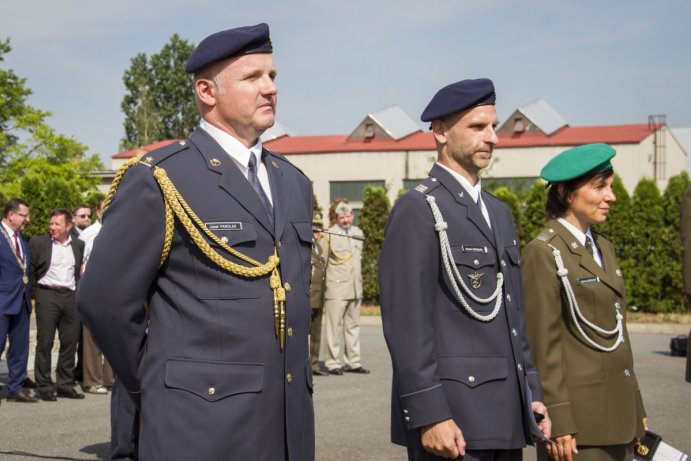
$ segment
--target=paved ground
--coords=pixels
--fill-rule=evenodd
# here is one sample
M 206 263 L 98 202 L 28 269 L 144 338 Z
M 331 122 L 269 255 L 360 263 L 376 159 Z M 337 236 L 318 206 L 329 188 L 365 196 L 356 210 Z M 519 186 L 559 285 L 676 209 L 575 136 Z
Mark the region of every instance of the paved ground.
M 367 318 L 362 329 L 362 346 L 365 365 L 373 371 L 367 376 L 355 375 L 315 377 L 315 401 L 317 430 L 317 461 L 385 461 L 406 459 L 404 450 L 389 443 L 388 431 L 391 367 L 378 319 Z M 109 437 L 108 397 L 88 394 L 85 400 L 73 401 L 62 399 L 55 403 L 19 404 L 3 401 L 0 407 L 0 461 L 52 460 L 107 460 Z M 667 442 L 691 453 L 691 430 L 689 426 L 691 411 L 691 384 L 683 382 L 685 359 L 669 356 L 669 336 L 688 331 L 689 326 L 646 326 L 630 325 L 636 365 L 636 370 L 651 422 L 651 429 L 663 435 Z M 534 451 L 526 448 L 524 457 L 528 461 L 534 460 Z

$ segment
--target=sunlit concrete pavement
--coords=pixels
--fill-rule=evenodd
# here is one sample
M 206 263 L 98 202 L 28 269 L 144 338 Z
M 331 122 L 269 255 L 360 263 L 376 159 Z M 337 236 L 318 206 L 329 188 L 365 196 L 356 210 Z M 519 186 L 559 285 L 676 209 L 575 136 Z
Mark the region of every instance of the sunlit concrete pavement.
M 391 368 L 378 317 L 364 317 L 361 334 L 363 365 L 373 371 L 368 375 L 346 374 L 342 376 L 315 377 L 314 398 L 316 411 L 317 461 L 381 461 L 405 459 L 405 450 L 389 443 L 389 411 Z M 60 399 L 56 402 L 41 402 L 34 404 L 7 403 L 4 399 L 5 389 L 0 392 L 3 398 L 0 408 L 0 461 L 53 460 L 107 460 L 109 441 L 109 396 L 87 394 L 86 399 L 79 401 Z M 691 384 L 684 381 L 685 359 L 669 356 L 669 340 L 674 334 L 688 333 L 689 326 L 629 325 L 636 364 L 636 370 L 650 420 L 651 430 L 661 434 L 667 442 L 687 452 L 691 452 L 691 430 L 688 425 L 691 412 Z M 534 460 L 534 450 L 527 448 L 524 457 L 527 461 Z

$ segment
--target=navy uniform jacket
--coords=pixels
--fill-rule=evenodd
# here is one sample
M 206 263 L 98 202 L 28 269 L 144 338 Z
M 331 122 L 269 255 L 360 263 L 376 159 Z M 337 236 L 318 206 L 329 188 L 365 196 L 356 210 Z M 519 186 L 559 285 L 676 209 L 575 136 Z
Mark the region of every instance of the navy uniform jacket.
M 534 360 L 541 373 L 546 405 L 552 421 L 552 435 L 576 434 L 578 445 L 609 445 L 630 443 L 635 436 L 642 437 L 645 412 L 635 373 L 628 333 L 624 322 L 624 342 L 611 352 L 603 352 L 587 344 L 572 319 L 570 309 L 550 245 L 559 250 L 581 312 L 590 321 L 608 331 L 616 327 L 616 305 L 624 317 L 627 309 L 624 281 L 611 243 L 600 234 L 592 234 L 602 256 L 603 268 L 599 266 L 591 255 L 566 227 L 556 220 L 550 220 L 544 230 L 525 247 L 523 270 L 527 306 L 528 332 Z M 613 346 L 615 337 L 604 339 L 581 321 L 582 326 L 589 337 L 605 348 Z
M 24 307 L 31 313 L 31 293 L 30 286 L 23 283 L 24 272 L 17 261 L 15 254 L 14 244 L 10 245 L 5 236 L 4 228 L 0 230 L 0 315 L 18 315 L 25 301 Z M 27 266 L 30 260 L 29 246 L 26 237 L 20 233 L 19 240 Z M 14 242 L 10 234 L 10 242 Z M 7 338 L 0 338 L 4 342 Z
M 148 154 L 127 171 L 107 211 L 77 296 L 82 317 L 122 383 L 142 409 L 139 456 L 145 460 L 267 460 L 286 459 L 286 450 L 290 460 L 310 460 L 314 458 L 314 428 L 311 371 L 308 349 L 311 230 L 312 193 L 309 180 L 280 155 L 264 152 L 273 197 L 275 230 L 271 225 L 257 194 L 229 156 L 200 128 L 188 139 Z M 264 264 L 278 246 L 281 276 L 286 292 L 286 345 L 282 352 L 274 331 L 273 296 L 267 276 L 256 279 L 241 278 L 221 269 L 199 250 L 177 219 L 169 258 L 159 270 L 165 227 L 163 199 L 151 167 L 163 167 L 179 192 L 204 224 L 233 248 Z M 206 238 L 214 248 L 230 260 L 238 261 Z
M 498 199 L 484 192 L 482 196 L 492 223 L 492 231 L 487 225 L 479 208 L 452 175 L 439 165 L 434 165 L 428 179 L 398 200 L 388 221 L 380 263 L 381 304 L 384 332 L 394 368 L 392 404 L 392 442 L 420 449 L 420 427 L 452 417 L 462 431 L 469 449 L 504 449 L 521 447 L 531 442 L 526 419 L 533 413 L 524 401 L 528 399 L 527 382 L 535 402 L 541 400 L 540 386 L 524 333 L 524 314 L 519 251 L 511 213 Z M 471 317 L 454 297 L 442 266 L 438 238 L 431 209 L 425 199 L 428 194 L 434 196 L 448 226 L 447 233 L 458 270 L 470 287 L 470 274 L 482 273 L 481 284 L 475 294 L 486 298 L 495 290 L 497 273 L 500 269 L 504 276 L 503 303 L 497 317 L 489 322 L 481 322 Z M 481 306 L 463 294 L 477 313 L 486 314 L 492 311 L 495 302 Z

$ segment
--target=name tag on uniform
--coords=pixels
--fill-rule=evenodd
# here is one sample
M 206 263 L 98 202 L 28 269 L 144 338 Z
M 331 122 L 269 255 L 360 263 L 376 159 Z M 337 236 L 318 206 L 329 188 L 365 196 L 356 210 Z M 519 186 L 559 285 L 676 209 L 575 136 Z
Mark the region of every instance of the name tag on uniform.
M 462 245 L 461 247 L 463 252 L 476 253 L 487 253 L 489 249 L 485 246 L 470 246 Z
M 588 277 L 590 278 L 586 278 L 578 279 L 577 281 L 579 285 L 586 285 L 595 283 L 599 283 L 600 281 L 599 277 Z
M 235 231 L 242 230 L 242 222 L 210 222 L 204 224 L 209 230 L 214 231 Z

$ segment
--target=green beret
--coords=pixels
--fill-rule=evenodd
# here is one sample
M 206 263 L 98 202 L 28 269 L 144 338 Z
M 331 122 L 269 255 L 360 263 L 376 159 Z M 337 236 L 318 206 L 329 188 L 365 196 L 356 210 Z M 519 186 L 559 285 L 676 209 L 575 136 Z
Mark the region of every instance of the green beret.
M 550 183 L 559 183 L 568 181 L 585 175 L 589 173 L 594 174 L 612 168 L 611 160 L 616 154 L 615 149 L 608 145 L 603 143 L 595 143 L 575 147 L 562 152 L 550 160 L 542 169 L 539 176 Z

